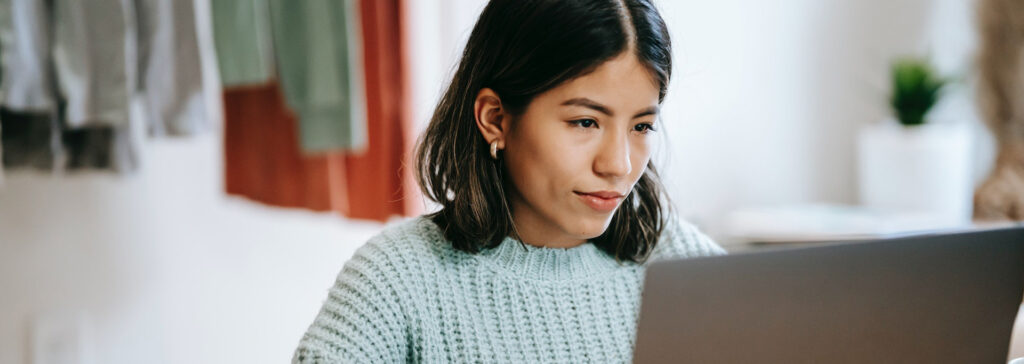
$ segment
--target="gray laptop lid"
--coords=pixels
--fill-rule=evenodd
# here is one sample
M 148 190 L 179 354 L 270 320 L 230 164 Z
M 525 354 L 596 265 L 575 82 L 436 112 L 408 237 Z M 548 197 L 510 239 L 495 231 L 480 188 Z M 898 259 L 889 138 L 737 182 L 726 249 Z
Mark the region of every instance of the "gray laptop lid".
M 646 271 L 634 358 L 639 363 L 1006 363 L 1013 322 L 1024 298 L 1024 228 L 1005 229 L 871 241 L 652 263 Z

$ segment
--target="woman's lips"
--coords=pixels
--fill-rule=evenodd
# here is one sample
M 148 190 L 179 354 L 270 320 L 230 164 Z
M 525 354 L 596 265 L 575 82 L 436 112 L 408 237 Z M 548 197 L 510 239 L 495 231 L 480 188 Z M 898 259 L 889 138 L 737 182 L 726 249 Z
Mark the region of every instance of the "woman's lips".
M 593 209 L 600 212 L 610 212 L 616 209 L 622 197 L 605 194 L 609 198 L 602 197 L 598 195 L 594 194 L 575 192 L 582 200 L 587 205 Z

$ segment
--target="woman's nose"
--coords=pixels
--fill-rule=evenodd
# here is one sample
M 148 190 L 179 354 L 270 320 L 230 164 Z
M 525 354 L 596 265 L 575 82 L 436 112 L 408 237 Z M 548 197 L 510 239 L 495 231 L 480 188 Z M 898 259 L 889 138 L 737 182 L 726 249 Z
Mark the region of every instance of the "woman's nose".
M 620 177 L 628 175 L 631 171 L 630 153 L 628 142 L 628 136 L 623 133 L 616 133 L 613 135 L 608 135 L 596 154 L 593 167 L 595 173 L 601 176 Z

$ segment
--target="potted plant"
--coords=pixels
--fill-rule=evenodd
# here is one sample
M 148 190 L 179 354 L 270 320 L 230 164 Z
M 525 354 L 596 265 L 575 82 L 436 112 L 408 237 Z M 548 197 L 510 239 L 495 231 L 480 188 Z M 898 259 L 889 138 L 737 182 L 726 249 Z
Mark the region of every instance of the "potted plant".
M 933 215 L 937 227 L 965 225 L 970 222 L 972 193 L 970 160 L 971 146 L 970 130 L 964 123 L 953 120 L 934 120 L 930 112 L 939 101 L 949 81 L 939 76 L 926 59 L 906 58 L 893 62 L 890 73 L 892 90 L 890 95 L 891 117 L 862 128 L 857 140 L 860 202 L 864 206 L 890 212 L 901 212 Z

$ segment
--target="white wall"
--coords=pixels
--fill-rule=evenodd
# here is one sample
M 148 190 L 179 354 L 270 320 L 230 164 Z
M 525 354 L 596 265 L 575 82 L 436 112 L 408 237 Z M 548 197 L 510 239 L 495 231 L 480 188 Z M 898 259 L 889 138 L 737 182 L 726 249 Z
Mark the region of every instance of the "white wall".
M 85 176 L 59 180 L 38 175 L 10 174 L 0 195 L 0 355 L 0 363 L 26 363 L 29 327 L 34 316 L 82 311 L 92 323 L 96 363 L 235 363 L 287 362 L 306 326 L 310 323 L 340 267 L 358 246 L 379 229 L 379 224 L 350 222 L 333 215 L 270 208 L 222 195 L 221 186 L 220 137 L 209 135 L 184 141 L 150 143 L 143 159 L 144 171 L 132 177 Z
M 348 221 L 333 215 L 271 208 L 222 195 L 221 139 L 218 132 L 184 140 L 151 140 L 143 143 L 142 170 L 132 177 L 85 175 L 58 179 L 37 174 L 9 173 L 0 197 L 0 363 L 28 363 L 28 328 L 36 315 L 82 312 L 92 323 L 96 363 L 144 363 L 286 362 L 342 264 L 381 225 Z M 670 145 L 661 157 L 670 187 L 682 212 L 716 235 L 722 215 L 734 208 L 754 203 L 855 202 L 853 134 L 857 127 L 884 117 L 888 63 L 894 56 L 932 48 L 945 70 L 961 67 L 973 43 L 965 0 L 847 1 L 662 0 L 660 4 L 673 36 L 676 68 L 663 114 Z M 410 0 L 414 63 L 414 112 L 422 128 L 484 2 L 480 0 Z M 949 106 L 949 117 L 970 119 L 970 106 Z M 986 148 L 979 147 L 979 172 L 986 168 Z M 209 99 L 212 115 L 219 115 L 216 91 Z
M 858 128 L 888 116 L 888 65 L 895 57 L 932 52 L 943 71 L 949 72 L 968 66 L 973 40 L 971 3 L 963 0 L 833 1 L 800 0 L 759 2 L 739 0 L 711 1 L 661 1 L 672 34 L 676 67 L 663 115 L 670 130 L 669 183 L 681 210 L 714 234 L 722 233 L 725 213 L 745 205 L 813 202 L 856 203 L 855 139 Z M 976 124 L 967 89 L 954 91 L 936 117 Z M 977 175 L 985 171 L 987 163 L 984 135 L 980 135 Z

